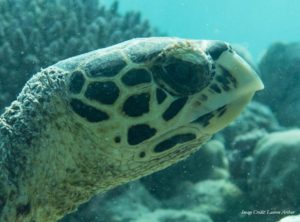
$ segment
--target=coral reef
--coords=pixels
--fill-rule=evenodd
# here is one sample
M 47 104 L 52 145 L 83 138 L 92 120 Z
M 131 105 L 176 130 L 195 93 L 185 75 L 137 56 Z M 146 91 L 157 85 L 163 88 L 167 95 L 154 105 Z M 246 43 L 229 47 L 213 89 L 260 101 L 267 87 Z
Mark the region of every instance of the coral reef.
M 258 208 L 264 208 L 281 210 L 286 209 L 299 211 L 300 201 L 300 184 L 299 180 L 300 176 L 300 167 L 298 158 L 300 155 L 300 130 L 298 129 L 288 131 L 272 133 L 266 136 L 258 143 L 253 156 L 252 170 L 249 179 L 250 187 L 252 187 L 251 197 L 253 201 Z
M 224 179 L 216 180 L 208 180 L 210 179 L 195 183 L 186 183 L 181 187 L 181 191 L 177 195 L 170 199 L 165 201 L 167 206 L 174 209 L 184 209 L 189 210 L 193 212 L 198 213 L 209 215 L 215 222 L 229 221 L 231 217 L 239 212 L 241 207 L 242 207 L 240 203 L 243 199 L 243 195 L 240 189 L 235 185 L 228 180 Z
M 249 158 L 252 154 L 257 142 L 264 136 L 271 132 L 277 131 L 283 129 L 279 125 L 274 115 L 268 107 L 258 102 L 251 102 L 240 116 L 226 128 L 221 132 L 218 138 L 224 143 L 227 150 L 227 155 L 229 163 L 230 173 L 233 178 L 237 181 L 238 179 L 241 183 L 245 183 L 247 175 L 250 169 Z
M 299 96 L 300 86 L 300 43 L 291 43 L 287 44 L 283 43 L 273 43 L 267 51 L 260 63 L 259 66 L 261 77 L 265 85 L 265 90 L 259 93 L 258 94 L 257 99 L 271 107 L 281 124 L 287 126 L 300 126 L 300 120 L 296 114 L 300 112 L 300 100 Z
M 129 39 L 136 37 L 145 37 L 153 35 L 158 32 L 151 28 L 147 21 L 143 21 L 139 13 L 129 12 L 122 17 L 117 11 L 118 5 L 116 1 L 108 10 L 97 0 L 55 0 L 51 1 L 43 0 L 32 1 L 28 0 L 17 1 L 11 0 L 0 0 L 0 61 L 2 61 L 0 69 L 0 111 L 14 99 L 30 76 L 37 71 L 62 59 L 107 46 Z

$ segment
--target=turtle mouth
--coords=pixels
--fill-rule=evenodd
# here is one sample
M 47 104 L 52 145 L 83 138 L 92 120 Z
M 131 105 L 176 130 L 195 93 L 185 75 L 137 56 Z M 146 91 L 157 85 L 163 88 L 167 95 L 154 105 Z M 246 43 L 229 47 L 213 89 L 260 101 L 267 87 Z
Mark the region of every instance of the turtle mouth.
M 251 100 L 254 94 L 254 92 L 242 96 L 231 102 L 223 105 L 213 110 L 199 116 L 199 117 L 189 123 L 195 124 L 202 127 L 200 128 L 206 131 L 205 132 L 209 134 L 213 134 L 223 129 L 224 128 L 237 118 Z

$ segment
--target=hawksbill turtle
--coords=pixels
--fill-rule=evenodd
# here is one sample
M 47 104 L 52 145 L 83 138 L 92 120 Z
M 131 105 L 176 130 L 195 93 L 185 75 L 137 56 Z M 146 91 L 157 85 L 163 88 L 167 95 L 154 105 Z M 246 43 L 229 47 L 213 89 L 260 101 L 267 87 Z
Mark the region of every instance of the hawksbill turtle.
M 255 71 L 235 52 L 229 44 L 221 41 L 192 40 L 169 37 L 155 37 L 130 40 L 110 47 L 94 51 L 61 61 L 37 73 L 28 81 L 16 100 L 5 110 L 0 119 L 0 221 L 38 222 L 55 221 L 72 211 L 96 194 L 170 166 L 193 153 L 215 133 L 230 123 L 243 109 L 257 90 L 263 89 L 263 85 Z

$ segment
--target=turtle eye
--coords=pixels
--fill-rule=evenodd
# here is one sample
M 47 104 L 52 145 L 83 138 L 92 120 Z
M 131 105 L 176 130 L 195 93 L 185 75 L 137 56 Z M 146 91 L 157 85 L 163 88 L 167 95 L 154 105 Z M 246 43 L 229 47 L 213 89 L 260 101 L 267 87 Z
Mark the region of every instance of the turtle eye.
M 175 94 L 181 96 L 185 96 L 197 93 L 207 86 L 208 86 L 211 80 L 212 76 L 210 72 L 210 68 L 209 63 L 205 60 L 201 61 L 201 63 L 196 63 L 173 57 L 169 57 L 161 64 L 153 66 L 152 70 L 157 81 L 160 85 L 172 94 Z
M 163 73 L 163 77 L 166 79 L 171 78 L 169 79 L 174 81 L 174 83 L 179 83 L 183 85 L 194 85 L 197 80 L 196 75 L 194 75 L 194 71 L 195 72 L 197 68 L 196 65 L 192 64 L 189 62 L 184 61 L 177 59 L 173 59 L 174 61 L 170 64 L 164 67 L 165 73 Z

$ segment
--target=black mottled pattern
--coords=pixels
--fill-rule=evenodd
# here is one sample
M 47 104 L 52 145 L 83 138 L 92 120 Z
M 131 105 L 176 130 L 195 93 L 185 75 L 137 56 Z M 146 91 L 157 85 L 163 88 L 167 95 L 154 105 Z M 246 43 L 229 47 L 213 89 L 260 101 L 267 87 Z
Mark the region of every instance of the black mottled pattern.
M 123 106 L 123 112 L 127 115 L 133 117 L 141 116 L 144 114 L 149 112 L 149 107 L 150 97 L 149 93 L 142 93 L 140 94 L 136 94 L 129 97 L 128 98 L 124 103 Z
M 156 97 L 158 104 L 161 104 L 167 97 L 167 95 L 164 90 L 163 90 L 159 88 L 157 88 L 156 91 Z
M 210 87 L 211 90 L 219 94 L 223 92 L 222 91 L 218 85 L 214 83 L 214 85 L 213 83 Z
M 140 158 L 144 158 L 146 155 L 147 154 L 143 151 L 141 152 L 140 152 L 139 156 Z
M 103 104 L 113 104 L 117 99 L 119 95 L 120 91 L 116 84 L 114 82 L 110 81 L 105 81 L 107 82 L 93 82 L 89 84 L 85 93 L 85 96 L 89 99 L 97 101 Z
M 120 136 L 116 136 L 114 139 L 115 143 L 120 143 L 121 141 L 121 137 Z
M 226 105 L 223 106 L 217 109 L 218 115 L 218 117 L 220 117 L 224 115 L 227 110 L 227 109 Z
M 80 93 L 84 84 L 85 80 L 84 76 L 82 72 L 78 70 L 74 71 L 71 75 L 70 79 L 69 88 L 70 92 L 75 93 L 73 94 L 77 94 Z
M 163 118 L 166 122 L 167 121 L 171 119 L 177 115 L 184 106 L 186 103 L 188 99 L 188 97 L 183 97 L 178 99 L 177 99 L 171 103 L 169 107 L 167 109 L 163 114 Z
M 138 124 L 130 127 L 128 130 L 127 138 L 130 145 L 135 145 L 139 144 L 148 139 L 154 136 L 156 133 L 157 132 L 155 128 L 151 128 L 148 124 Z
M 77 99 L 72 99 L 70 103 L 71 106 L 75 113 L 76 113 L 83 118 L 87 119 L 90 122 L 98 122 L 103 121 L 109 119 L 109 115 L 106 113 L 89 105 L 85 104 L 79 100 Z
M 202 116 L 201 116 L 192 122 L 195 123 L 200 124 L 205 127 L 206 126 L 208 126 L 210 122 L 210 121 L 214 116 L 214 112 L 212 112 L 214 111 L 210 112 Z
M 85 70 L 90 77 L 100 77 L 98 76 L 111 77 L 117 75 L 120 71 L 122 69 L 126 66 L 127 63 L 125 62 L 123 57 L 117 52 L 111 52 L 113 53 L 106 54 L 100 57 L 88 62 L 85 66 Z
M 208 49 L 207 51 L 211 56 L 213 60 L 217 60 L 223 52 L 227 50 L 228 48 L 227 44 L 223 42 L 219 41 L 215 41 Z
M 151 77 L 147 70 L 145 69 L 130 69 L 126 74 L 125 73 L 121 79 L 124 84 L 128 86 L 134 86 L 140 84 L 147 83 L 151 82 Z
M 222 74 L 227 80 L 233 84 L 234 88 L 237 88 L 237 80 L 231 75 L 229 71 L 228 71 L 224 68 L 220 66 L 221 70 L 222 70 Z
M 216 80 L 220 83 L 223 90 L 225 91 L 229 91 L 230 89 L 230 82 L 228 78 L 227 79 L 225 75 L 220 75 L 216 77 Z
M 172 148 L 178 144 L 181 144 L 195 139 L 197 137 L 193 134 L 191 133 L 187 133 L 185 134 L 181 134 L 173 136 L 172 137 L 161 142 L 155 146 L 154 151 L 158 153 L 161 152 L 168 150 Z
M 204 94 L 202 94 L 201 97 L 202 101 L 207 101 L 208 100 L 208 96 Z

